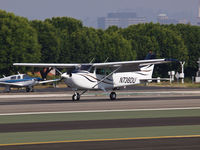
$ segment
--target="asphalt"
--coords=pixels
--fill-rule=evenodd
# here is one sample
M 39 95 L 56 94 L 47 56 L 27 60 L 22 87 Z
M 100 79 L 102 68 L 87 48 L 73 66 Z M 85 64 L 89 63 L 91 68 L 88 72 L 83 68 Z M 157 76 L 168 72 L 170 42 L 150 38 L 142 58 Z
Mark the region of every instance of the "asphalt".
M 148 95 L 118 95 L 118 99 L 114 101 L 110 101 L 107 96 L 83 96 L 80 101 L 73 102 L 69 96 L 67 97 L 64 96 L 60 97 L 51 97 L 51 96 L 44 98 L 39 97 L 35 98 L 26 98 L 20 97 L 22 98 L 16 98 L 8 99 L 0 98 L 0 114 L 7 113 L 15 113 L 38 112 L 46 112 L 69 111 L 77 111 L 100 110 L 105 110 L 128 109 L 142 109 L 173 108 L 196 107 L 200 107 L 200 91 L 199 94 L 194 94 L 186 95 L 180 94 L 176 95 L 172 94 L 162 95 L 152 93 Z
M 5 146 L 0 147 L 0 150 L 53 150 L 57 149 L 62 150 L 90 150 L 199 150 L 200 148 L 200 143 L 199 145 L 200 138 L 168 138 L 166 139 L 157 139 L 137 140 L 133 140 L 109 141 L 89 142 L 81 142 L 67 143 L 47 144 L 24 145 L 18 146 L 9 146 L 3 147 Z
M 175 108 L 196 107 L 200 107 L 200 91 L 198 95 L 199 89 L 171 88 L 154 88 L 146 87 L 148 88 L 136 87 L 134 91 L 148 91 L 153 93 L 149 95 L 125 95 L 119 95 L 117 101 L 109 101 L 106 96 L 90 96 L 82 97 L 80 101 L 76 102 L 71 101 L 71 97 L 67 97 L 25 98 L 16 98 L 8 99 L 0 98 L 0 113 L 15 113 L 38 112 L 74 111 L 101 110 L 132 109 L 142 109 L 165 108 Z M 159 118 L 127 119 L 107 120 L 85 121 L 48 122 L 8 124 L 0 124 L 0 133 L 12 132 L 35 131 L 69 130 L 88 129 L 113 128 L 143 127 L 152 126 L 189 125 L 200 125 L 200 117 L 178 117 L 174 118 Z M 10 146 L 0 146 L 0 150 L 23 150 L 27 149 L 34 150 L 34 149 L 51 150 L 55 149 L 90 150 L 112 149 L 119 150 L 142 150 L 146 149 L 161 150 L 177 150 L 200 149 L 200 138 L 169 138 L 165 139 L 132 140 L 112 141 L 90 142 L 63 143 L 51 144 L 36 144 L 32 145 Z M 63 88 L 58 91 L 52 88 L 52 91 L 48 89 L 48 92 L 43 89 L 39 92 L 48 94 L 55 92 L 57 95 L 59 91 L 63 93 L 67 89 Z M 154 95 L 154 92 L 158 92 L 160 91 L 172 91 L 172 94 L 163 95 L 158 93 Z M 186 91 L 197 91 L 196 95 L 192 93 L 187 94 L 183 93 Z M 174 95 L 173 91 L 179 91 L 179 94 Z
M 120 119 L 104 120 L 76 121 L 72 121 L 52 122 L 47 122 L 29 123 L 25 123 L 5 124 L 0 124 L 0 133 L 11 132 L 22 132 L 43 131 L 64 130 L 90 129 L 94 129 L 111 128 L 120 128 L 139 127 L 143 127 L 160 126 L 164 126 L 193 125 L 200 125 L 200 117 L 173 117 L 171 118 L 148 118 L 128 119 Z
M 120 97 L 116 100 L 111 101 L 107 98 L 106 97 L 102 98 L 103 97 L 97 97 L 93 96 L 91 97 L 83 98 L 79 101 L 75 101 L 75 102 L 71 100 L 71 97 L 65 97 L 64 99 L 60 98 L 29 98 L 29 100 L 27 100 L 23 98 L 15 98 L 14 100 L 10 100 L 0 101 L 0 106 L 7 105 L 22 105 L 41 104 L 55 104 L 64 103 L 68 104 L 73 103 L 80 103 L 103 102 L 118 102 L 139 101 L 158 101 L 160 100 L 165 101 L 184 100 L 200 100 L 200 96 L 193 95 L 175 96 L 170 96 L 172 95 L 166 96 L 162 96 L 162 97 L 158 95 L 159 96 L 155 96 L 143 97 L 145 96 L 137 97 L 139 96 L 134 97 L 134 96 Z
M 135 85 L 137 86 L 129 86 L 125 88 L 120 88 L 121 91 L 133 90 L 136 91 L 141 91 L 158 90 L 164 90 L 162 91 L 169 90 L 194 90 L 198 88 L 194 88 L 178 87 L 167 87 L 151 86 L 141 86 Z M 49 87 L 47 88 L 35 88 L 34 92 L 41 92 L 45 93 L 52 92 L 61 92 L 72 91 L 72 89 L 67 87 L 57 88 Z M 21 89 L 13 88 L 10 93 L 26 93 L 25 89 Z M 0 93 L 4 93 L 4 91 L 2 90 L 0 90 Z M 30 93 L 35 93 L 33 92 L 32 92 Z

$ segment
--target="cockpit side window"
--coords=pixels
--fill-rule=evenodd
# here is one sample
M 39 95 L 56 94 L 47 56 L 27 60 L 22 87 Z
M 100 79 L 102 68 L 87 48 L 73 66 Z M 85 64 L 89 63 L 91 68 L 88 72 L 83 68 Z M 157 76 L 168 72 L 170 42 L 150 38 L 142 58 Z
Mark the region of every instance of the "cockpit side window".
M 16 76 L 12 76 L 11 79 L 12 80 L 16 80 Z
M 105 75 L 105 70 L 101 68 L 97 68 L 96 70 L 96 74 Z
M 96 74 L 105 75 L 109 75 L 112 71 L 112 69 L 108 68 L 97 68 L 96 70 Z

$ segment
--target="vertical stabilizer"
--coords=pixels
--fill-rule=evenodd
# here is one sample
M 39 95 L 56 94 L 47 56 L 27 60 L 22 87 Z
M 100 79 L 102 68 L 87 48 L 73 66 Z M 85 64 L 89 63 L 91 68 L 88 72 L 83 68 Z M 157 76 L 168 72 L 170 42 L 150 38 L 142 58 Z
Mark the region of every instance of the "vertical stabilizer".
M 152 77 L 153 72 L 154 68 L 154 64 L 148 64 L 150 65 L 146 65 L 140 68 L 141 72 L 141 74 L 143 74 L 145 79 L 151 79 Z

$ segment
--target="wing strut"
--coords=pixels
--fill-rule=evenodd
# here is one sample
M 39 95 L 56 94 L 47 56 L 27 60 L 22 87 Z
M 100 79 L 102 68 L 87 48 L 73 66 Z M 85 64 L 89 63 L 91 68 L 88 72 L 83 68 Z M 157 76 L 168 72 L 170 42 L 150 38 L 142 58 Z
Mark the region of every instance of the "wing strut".
M 99 84 L 109 77 L 110 76 L 121 68 L 121 66 L 119 66 L 119 67 L 109 74 L 102 79 L 95 85 L 91 88 L 94 88 Z
M 114 73 L 122 67 L 120 66 L 108 75 L 102 79 L 95 85 L 91 88 L 94 88 L 95 87 L 106 79 Z M 89 90 L 85 90 L 79 95 L 82 95 L 88 91 Z M 105 89 L 101 89 L 104 91 L 105 91 Z

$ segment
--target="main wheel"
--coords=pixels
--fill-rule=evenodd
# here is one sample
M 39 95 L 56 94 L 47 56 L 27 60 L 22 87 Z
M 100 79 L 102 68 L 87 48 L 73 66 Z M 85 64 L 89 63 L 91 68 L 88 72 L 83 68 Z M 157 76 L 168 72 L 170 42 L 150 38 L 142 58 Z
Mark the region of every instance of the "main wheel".
M 110 94 L 110 98 L 111 100 L 115 100 L 116 98 L 116 93 L 115 92 L 111 92 Z
M 80 94 L 78 93 L 74 93 L 73 97 L 72 95 L 72 100 L 75 101 L 81 100 L 80 99 Z

